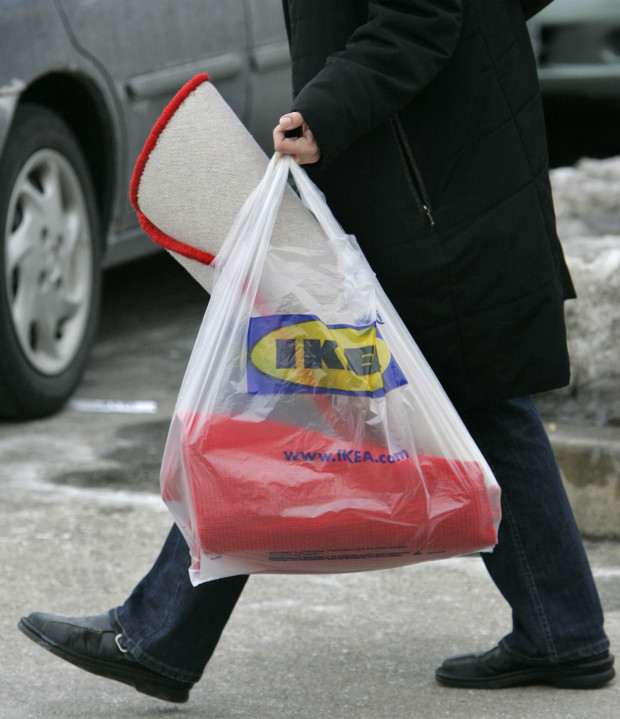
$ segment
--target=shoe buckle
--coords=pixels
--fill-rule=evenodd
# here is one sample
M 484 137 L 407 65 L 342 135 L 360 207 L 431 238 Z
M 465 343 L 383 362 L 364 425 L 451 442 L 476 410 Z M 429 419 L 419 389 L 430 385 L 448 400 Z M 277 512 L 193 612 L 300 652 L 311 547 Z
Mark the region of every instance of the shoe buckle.
M 122 653 L 129 653 L 129 650 L 121 645 L 122 633 L 120 633 L 115 636 L 115 641 L 118 648 Z

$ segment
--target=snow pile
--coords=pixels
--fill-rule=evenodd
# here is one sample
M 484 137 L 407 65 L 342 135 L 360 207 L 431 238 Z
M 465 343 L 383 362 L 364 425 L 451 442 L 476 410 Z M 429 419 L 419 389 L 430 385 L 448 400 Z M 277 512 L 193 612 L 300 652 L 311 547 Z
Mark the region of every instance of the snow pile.
M 551 174 L 558 224 L 558 230 L 564 243 L 569 243 L 576 238 L 599 237 L 608 234 L 617 235 L 620 231 L 620 157 L 603 160 L 583 159 L 573 167 L 563 167 L 552 170 Z
M 573 380 L 568 388 L 539 397 L 538 404 L 545 417 L 564 421 L 603 424 L 620 424 L 620 246 L 620 157 L 602 160 L 583 159 L 575 167 L 554 169 L 551 174 L 559 232 L 579 299 L 567 303 L 566 311 Z

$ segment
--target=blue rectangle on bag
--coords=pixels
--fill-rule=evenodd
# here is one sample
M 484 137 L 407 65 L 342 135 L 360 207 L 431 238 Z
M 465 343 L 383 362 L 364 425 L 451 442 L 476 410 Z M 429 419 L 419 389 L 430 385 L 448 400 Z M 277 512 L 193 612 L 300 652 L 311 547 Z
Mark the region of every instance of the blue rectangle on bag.
M 248 329 L 247 381 L 249 394 L 313 393 L 346 394 L 380 397 L 391 390 L 408 382 L 374 323 L 357 326 L 340 324 L 327 325 L 314 315 L 293 314 L 289 315 L 273 315 L 251 318 Z

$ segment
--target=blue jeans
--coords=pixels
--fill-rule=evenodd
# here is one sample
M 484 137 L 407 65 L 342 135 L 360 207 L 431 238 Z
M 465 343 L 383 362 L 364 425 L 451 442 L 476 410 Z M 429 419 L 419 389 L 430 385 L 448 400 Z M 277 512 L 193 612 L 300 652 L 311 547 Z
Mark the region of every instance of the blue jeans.
M 549 441 L 532 398 L 520 398 L 461 413 L 462 418 L 490 465 L 501 487 L 503 515 L 497 545 L 492 553 L 483 553 L 483 559 L 493 580 L 512 608 L 514 629 L 502 641 L 503 647 L 521 660 L 531 663 L 551 663 L 589 657 L 608 649 L 609 643 L 603 629 L 603 613 L 588 562 Z M 151 669 L 178 680 L 192 682 L 199 680 L 248 577 L 238 576 L 206 583 L 194 588 L 188 578 L 189 556 L 186 544 L 176 525 L 171 531 L 155 564 L 122 606 L 110 611 L 111 622 L 123 633 L 125 645 L 136 659 Z

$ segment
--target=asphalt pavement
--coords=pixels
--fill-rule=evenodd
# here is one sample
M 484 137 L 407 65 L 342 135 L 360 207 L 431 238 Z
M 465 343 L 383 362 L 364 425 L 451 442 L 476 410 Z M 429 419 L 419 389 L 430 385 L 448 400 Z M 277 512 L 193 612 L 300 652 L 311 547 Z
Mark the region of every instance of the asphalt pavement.
M 86 673 L 41 650 L 17 631 L 19 617 L 36 609 L 74 616 L 100 613 L 121 602 L 152 563 L 172 521 L 158 495 L 159 462 L 177 391 L 204 309 L 206 295 L 162 256 L 109 273 L 106 283 L 105 318 L 92 360 L 74 401 L 55 417 L 28 423 L 0 425 L 0 561 L 3 569 L 0 608 L 0 719 L 74 719 L 142 717 L 297 719 L 405 719 L 610 719 L 619 715 L 620 680 L 596 691 L 557 690 L 543 687 L 489 691 L 446 689 L 434 683 L 434 669 L 447 655 L 490 648 L 510 627 L 510 610 L 488 577 L 479 557 L 469 556 L 391 570 L 348 575 L 252 576 L 201 682 L 195 686 L 186 705 L 172 705 L 138 694 L 133 689 Z M 601 538 L 586 541 L 613 645 L 620 648 L 620 542 Z M 567 446 L 585 443 L 564 427 L 550 427 Z M 606 456 L 615 456 L 615 435 L 609 435 Z M 574 485 L 588 491 L 582 472 Z M 613 475 L 611 459 L 605 477 Z

